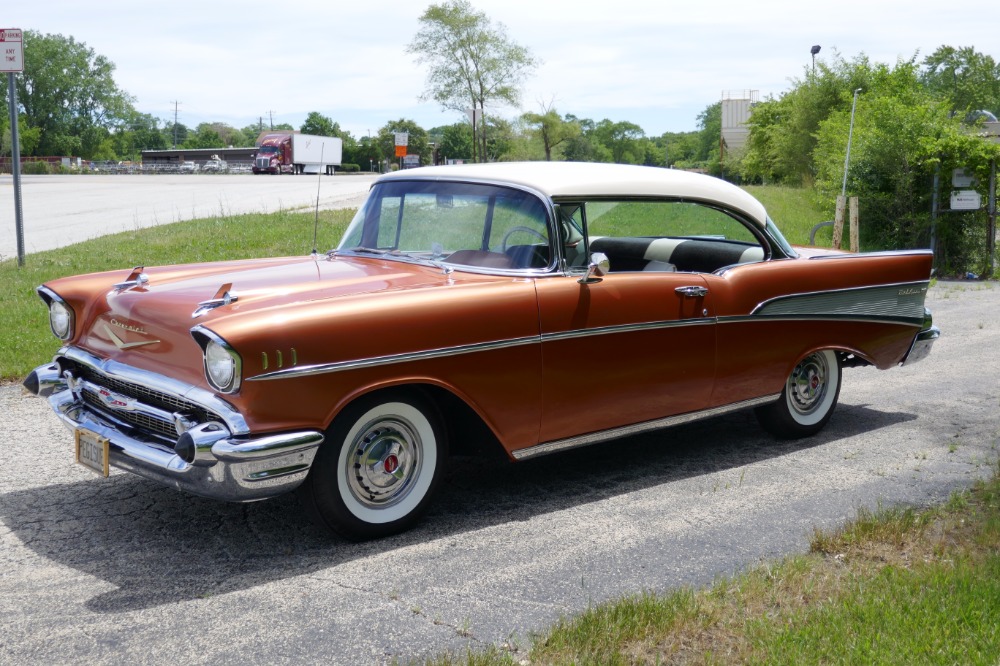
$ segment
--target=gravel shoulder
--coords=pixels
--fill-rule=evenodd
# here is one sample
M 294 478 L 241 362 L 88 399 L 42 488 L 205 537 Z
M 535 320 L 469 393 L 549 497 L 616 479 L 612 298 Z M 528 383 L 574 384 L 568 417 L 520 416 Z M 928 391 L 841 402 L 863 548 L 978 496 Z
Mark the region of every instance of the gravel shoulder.
M 939 282 L 927 300 L 943 333 L 927 360 L 902 369 L 847 369 L 837 413 L 820 436 L 791 444 L 766 437 L 749 411 L 515 465 L 468 459 L 456 460 L 431 513 L 415 531 L 366 545 L 332 540 L 306 522 L 292 496 L 250 505 L 222 504 L 190 497 L 119 472 L 104 481 L 71 463 L 71 437 L 40 399 L 24 395 L 18 386 L 0 386 L 0 409 L 9 417 L 0 499 L 0 663 L 293 663 L 376 664 L 495 644 L 528 647 L 530 634 L 593 604 L 631 593 L 703 584 L 771 558 L 805 550 L 814 527 L 832 527 L 854 516 L 860 507 L 933 504 L 991 472 L 1000 446 L 1000 288 L 995 283 Z

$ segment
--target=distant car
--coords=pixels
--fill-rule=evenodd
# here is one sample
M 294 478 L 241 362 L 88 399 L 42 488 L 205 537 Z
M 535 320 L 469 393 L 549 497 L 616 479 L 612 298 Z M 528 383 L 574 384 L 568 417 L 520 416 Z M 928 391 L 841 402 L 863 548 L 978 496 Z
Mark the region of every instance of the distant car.
M 381 536 L 409 528 L 427 507 L 451 451 L 473 443 L 493 445 L 515 461 L 752 407 L 765 428 L 779 437 L 805 437 L 823 429 L 838 402 L 843 368 L 868 365 L 883 369 L 923 359 L 939 334 L 925 305 L 932 256 L 924 250 L 855 254 L 789 245 L 757 199 L 722 180 L 673 170 L 605 164 L 505 163 L 405 170 L 379 178 L 336 249 L 326 254 L 127 270 L 59 279 L 38 287 L 63 348 L 24 381 L 28 390 L 45 397 L 73 432 L 77 460 L 106 477 L 113 466 L 207 498 L 253 501 L 297 489 L 306 510 L 321 524 L 353 540 Z
M 214 158 L 206 161 L 201 167 L 201 172 L 220 173 L 228 170 L 228 165 L 226 161 L 218 158 Z
M 182 173 L 193 173 L 198 171 L 198 165 L 193 161 L 182 161 L 179 167 L 179 171 Z

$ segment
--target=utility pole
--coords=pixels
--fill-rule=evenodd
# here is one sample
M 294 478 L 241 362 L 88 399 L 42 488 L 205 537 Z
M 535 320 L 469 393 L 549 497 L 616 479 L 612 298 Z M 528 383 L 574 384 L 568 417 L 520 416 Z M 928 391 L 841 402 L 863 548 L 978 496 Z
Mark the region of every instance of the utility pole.
M 273 115 L 274 111 L 273 110 L 269 110 L 269 116 L 270 130 L 274 130 Z
M 173 148 L 176 149 L 177 147 L 177 133 L 178 113 L 179 101 L 174 101 L 175 107 L 175 112 L 173 130 Z

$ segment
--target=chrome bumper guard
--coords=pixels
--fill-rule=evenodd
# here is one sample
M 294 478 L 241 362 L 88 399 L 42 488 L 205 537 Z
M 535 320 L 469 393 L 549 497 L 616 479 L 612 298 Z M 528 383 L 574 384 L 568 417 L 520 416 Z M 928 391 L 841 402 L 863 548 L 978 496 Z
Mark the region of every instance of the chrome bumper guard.
M 128 433 L 110 418 L 94 410 L 75 395 L 67 379 L 61 375 L 59 366 L 55 363 L 37 368 L 24 380 L 24 387 L 30 392 L 47 399 L 56 414 L 69 429 L 85 428 L 109 440 L 109 465 L 186 492 L 217 500 L 240 502 L 261 500 L 288 492 L 302 483 L 323 440 L 322 433 L 310 430 L 253 437 L 232 434 L 224 424 L 212 422 L 210 436 L 203 431 L 186 440 L 196 451 L 191 463 L 164 442 L 144 437 L 141 432 Z M 186 438 L 182 434 L 178 447 Z
M 925 308 L 925 317 L 923 326 L 919 332 L 915 337 L 910 349 L 901 364 L 905 366 L 913 364 L 927 357 L 930 352 L 934 342 L 940 337 L 941 333 L 940 329 L 932 324 L 932 317 L 930 311 Z

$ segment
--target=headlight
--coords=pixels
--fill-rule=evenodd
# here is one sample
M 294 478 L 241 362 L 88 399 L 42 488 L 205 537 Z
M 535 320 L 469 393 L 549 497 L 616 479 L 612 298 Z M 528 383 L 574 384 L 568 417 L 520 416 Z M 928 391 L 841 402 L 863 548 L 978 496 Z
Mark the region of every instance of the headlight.
M 72 310 L 64 303 L 59 300 L 52 300 L 49 305 L 49 311 L 50 327 L 54 335 L 62 340 L 67 340 L 72 337 L 74 319 Z
M 241 361 L 239 356 L 234 350 L 214 340 L 209 340 L 204 349 L 204 360 L 207 379 L 217 390 L 228 393 L 234 392 L 239 388 L 240 380 Z

